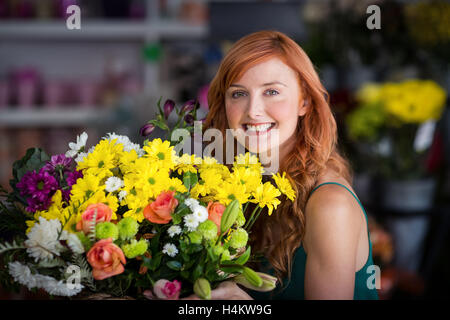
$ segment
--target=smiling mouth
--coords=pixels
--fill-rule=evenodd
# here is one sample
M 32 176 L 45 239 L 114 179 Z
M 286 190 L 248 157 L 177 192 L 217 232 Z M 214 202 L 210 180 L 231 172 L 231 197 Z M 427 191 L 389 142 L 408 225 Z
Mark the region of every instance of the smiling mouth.
M 267 133 L 276 126 L 276 123 L 268 122 L 264 123 L 252 124 L 249 123 L 241 125 L 243 126 L 244 132 L 248 135 L 257 135 L 257 136 L 266 134 Z

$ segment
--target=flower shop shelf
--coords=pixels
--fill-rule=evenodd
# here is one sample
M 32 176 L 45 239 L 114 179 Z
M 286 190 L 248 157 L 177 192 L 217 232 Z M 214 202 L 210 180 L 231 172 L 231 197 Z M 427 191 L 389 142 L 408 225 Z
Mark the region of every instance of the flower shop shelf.
M 195 25 L 168 20 L 157 20 L 149 22 L 137 22 L 118 20 L 91 20 L 81 21 L 81 29 L 68 30 L 65 20 L 57 21 L 52 21 L 30 22 L 26 20 L 11 20 L 0 22 L 0 39 L 12 39 L 10 40 L 25 39 L 29 40 L 36 39 L 71 40 L 75 39 L 84 40 L 120 40 L 139 41 L 161 37 L 165 38 L 178 37 L 198 38 L 205 37 L 208 33 L 208 27 L 205 25 Z
M 57 108 L 53 109 L 40 109 L 18 110 L 5 109 L 0 111 L 0 127 L 49 127 L 72 126 L 87 126 L 101 122 L 103 123 L 109 120 L 112 114 L 111 110 L 94 107 L 82 109 L 77 107 L 71 107 L 58 110 Z

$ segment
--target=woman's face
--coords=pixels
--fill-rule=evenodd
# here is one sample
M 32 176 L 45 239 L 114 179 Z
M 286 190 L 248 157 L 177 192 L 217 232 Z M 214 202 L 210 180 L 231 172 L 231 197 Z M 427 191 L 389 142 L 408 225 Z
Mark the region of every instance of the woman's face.
M 241 78 L 232 83 L 226 92 L 225 97 L 226 114 L 229 128 L 236 130 L 238 142 L 254 153 L 264 153 L 277 147 L 280 159 L 284 157 L 295 141 L 295 133 L 299 116 L 303 116 L 306 112 L 296 72 L 277 58 L 272 58 L 266 61 L 256 65 L 246 71 Z

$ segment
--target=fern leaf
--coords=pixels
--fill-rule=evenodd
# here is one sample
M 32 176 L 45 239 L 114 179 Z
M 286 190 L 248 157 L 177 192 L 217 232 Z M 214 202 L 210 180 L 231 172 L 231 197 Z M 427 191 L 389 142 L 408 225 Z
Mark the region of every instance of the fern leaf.
M 7 251 L 12 250 L 22 249 L 26 249 L 26 246 L 23 245 L 23 243 L 17 243 L 14 239 L 12 243 L 5 242 L 4 244 L 0 243 L 0 254 L 1 254 Z

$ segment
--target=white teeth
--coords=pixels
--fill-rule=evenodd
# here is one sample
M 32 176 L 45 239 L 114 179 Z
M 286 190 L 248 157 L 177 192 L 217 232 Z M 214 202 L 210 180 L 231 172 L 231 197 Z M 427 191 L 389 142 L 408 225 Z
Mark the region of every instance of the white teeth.
M 256 126 L 248 124 L 247 125 L 247 131 L 259 131 L 257 132 L 265 131 L 271 127 L 273 125 L 269 123 L 268 124 L 256 125 Z

